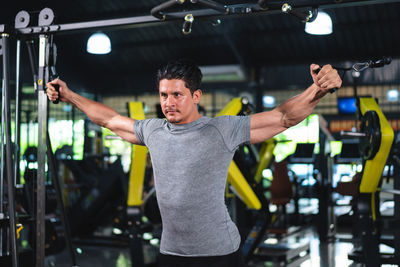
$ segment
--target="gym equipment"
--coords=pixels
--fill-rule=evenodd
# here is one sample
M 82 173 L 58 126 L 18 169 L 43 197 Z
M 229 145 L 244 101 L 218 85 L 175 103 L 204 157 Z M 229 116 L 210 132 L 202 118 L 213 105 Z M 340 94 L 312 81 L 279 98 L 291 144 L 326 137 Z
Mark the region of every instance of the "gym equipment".
M 330 242 L 333 241 L 336 233 L 336 223 L 334 211 L 334 207 L 332 183 L 333 163 L 333 159 L 329 155 L 326 144 L 333 139 L 332 138 L 328 130 L 320 126 L 326 123 L 321 123 L 322 119 L 320 115 L 320 122 L 319 145 L 320 151 L 316 158 L 315 163 L 314 174 L 317 181 L 318 199 L 318 208 L 317 227 L 319 238 L 321 243 L 326 241 Z
M 252 222 L 252 227 L 243 244 L 242 251 L 245 261 L 248 261 L 252 256 L 258 245 L 262 240 L 270 220 L 268 218 L 268 205 L 264 201 L 263 192 L 254 192 L 258 189 L 254 185 L 250 186 L 248 182 L 238 166 L 239 162 L 236 158 L 236 154 L 233 161 L 232 161 L 228 171 L 228 182 L 233 186 L 232 191 L 238 194 L 239 198 L 245 203 L 247 207 L 253 210 L 257 213 L 255 217 L 255 222 Z M 247 98 L 233 98 L 215 117 L 226 115 L 236 115 L 250 112 L 249 102 Z M 263 149 L 263 153 L 261 157 L 263 163 L 256 169 L 262 171 L 269 163 L 272 156 L 272 149 Z M 259 178 L 258 185 L 261 185 L 261 173 L 258 174 Z M 249 172 L 251 170 L 242 166 L 243 171 Z
M 312 22 L 317 18 L 318 12 L 318 8 L 314 7 L 312 7 L 312 11 L 307 14 L 308 13 L 303 13 L 298 11 L 291 6 L 290 4 L 286 3 L 284 3 L 281 8 L 281 9 L 283 13 L 292 14 L 303 22 L 305 23 L 308 22 Z M 260 3 L 262 0 L 258 2 Z
M 291 184 L 289 180 L 287 167 L 285 169 L 285 162 L 273 163 L 273 151 L 277 143 L 274 139 L 270 139 L 261 144 L 259 151 L 259 158 L 257 166 L 257 171 L 254 177 L 260 177 L 260 182 L 255 181 L 255 188 L 257 195 L 262 200 L 263 206 L 261 210 L 257 212 L 256 220 L 245 241 L 242 249 L 246 262 L 252 261 L 253 263 L 264 262 L 272 266 L 298 266 L 310 257 L 310 246 L 308 240 L 298 240 L 297 237 L 301 233 L 300 229 L 291 228 L 287 235 L 284 231 L 274 231 L 273 226 L 274 220 L 278 223 L 281 214 L 269 214 L 269 202 L 283 206 L 290 198 L 292 194 L 291 189 Z M 271 165 L 276 166 L 273 175 L 273 179 L 268 189 L 271 196 L 268 200 L 262 197 L 265 191 L 261 182 L 261 172 Z M 272 237 L 274 241 L 272 244 L 269 239 Z
M 113 163 L 99 162 L 103 155 L 85 156 L 84 160 L 66 160 L 62 161 L 73 174 L 76 183 L 80 185 L 78 190 L 81 197 L 69 206 L 68 212 L 71 225 L 72 235 L 78 238 L 74 241 L 82 244 L 99 245 L 106 245 L 129 247 L 132 262 L 133 266 L 145 266 L 146 260 L 143 250 L 147 248 L 147 241 L 142 237 L 145 232 L 153 231 L 152 225 L 144 223 L 142 216 L 152 213 L 147 210 L 149 203 L 155 200 L 151 192 L 143 199 L 143 194 L 146 172 L 147 148 L 143 146 L 133 145 L 129 178 L 124 174 L 120 159 Z M 135 119 L 144 119 L 143 104 L 138 102 L 128 102 L 128 109 L 130 116 Z M 111 236 L 106 234 L 99 235 L 95 233 L 104 226 L 111 226 L 121 230 L 121 234 Z
M 267 230 L 271 222 L 271 216 L 269 212 L 269 201 L 264 197 L 265 190 L 262 183 L 262 171 L 270 165 L 273 159 L 273 151 L 276 145 L 276 141 L 271 139 L 262 143 L 258 152 L 253 149 L 255 145 L 247 145 L 240 148 L 236 153 L 229 170 L 228 178 L 228 182 L 232 184 L 232 190 L 239 195 L 248 208 L 251 208 L 251 214 L 245 213 L 246 217 L 253 217 L 250 223 L 250 229 L 245 236 L 242 248 L 243 255 L 246 262 L 253 260 L 267 261 L 278 264 L 285 264 L 291 262 L 298 264 L 309 258 L 309 243 L 290 244 L 286 242 L 267 246 L 264 242 Z M 233 98 L 216 116 L 249 114 L 251 108 L 247 98 Z M 256 163 L 255 174 L 253 168 Z M 300 258 L 300 254 L 305 256 Z M 238 227 L 242 226 L 238 223 Z M 279 253 L 280 257 L 276 257 Z
M 127 202 L 127 217 L 129 236 L 129 244 L 131 259 L 135 267 L 144 267 L 144 261 L 143 250 L 139 228 L 141 224 L 141 205 L 144 203 L 142 199 L 143 188 L 143 184 L 145 176 L 146 160 L 148 149 L 144 146 L 132 145 L 132 153 L 129 180 L 129 186 Z M 130 117 L 136 120 L 143 120 L 145 117 L 142 103 L 134 102 L 128 102 L 128 108 Z
M 348 68 L 342 67 L 332 67 L 335 69 L 339 71 L 343 71 L 341 76 L 342 80 L 344 76 L 347 71 L 352 70 L 356 72 L 360 72 L 365 70 L 368 68 L 377 68 L 382 67 L 391 63 L 392 59 L 389 57 L 382 57 L 382 58 L 374 60 L 369 60 L 365 62 L 361 62 L 355 63 L 352 66 Z M 337 88 L 333 88 L 329 90 L 330 93 L 334 93 L 339 89 Z M 318 74 L 321 69 L 322 68 L 319 68 L 315 70 L 314 71 L 315 74 Z
M 164 11 L 178 4 L 184 4 L 185 0 L 170 0 L 166 2 L 159 5 L 151 9 L 151 15 L 163 21 L 172 16 Z M 208 7 L 221 13 L 222 14 L 226 14 L 230 11 L 226 6 L 214 1 L 208 0 L 192 0 L 191 3 L 194 4 L 199 4 L 205 7 Z M 182 28 L 182 33 L 186 35 L 191 33 L 191 29 L 194 19 L 194 14 L 188 13 L 184 17 L 184 22 Z
M 288 204 L 293 196 L 293 185 L 289 178 L 288 163 L 286 159 L 279 162 L 274 162 L 273 167 L 273 179 L 269 188 L 271 196 L 270 202 L 278 207 L 277 215 L 274 216 L 278 217 L 269 230 L 270 233 L 283 234 L 288 234 L 288 223 L 286 211 L 286 204 Z
M 74 202 L 70 202 L 68 208 L 67 213 L 71 229 L 71 235 L 83 238 L 92 237 L 92 234 L 99 225 L 106 224 L 113 219 L 113 214 L 119 212 L 115 207 L 120 205 L 120 202 L 126 197 L 122 188 L 126 177 L 119 158 L 114 162 L 105 164 L 101 167 L 98 163 L 99 157 L 87 157 L 82 160 L 62 160 L 62 163 L 72 172 L 75 182 L 79 187 L 75 190 L 79 190 L 78 197 Z
M 36 68 L 32 42 L 27 42 L 27 46 L 30 57 L 31 68 L 34 79 L 35 88 L 38 93 L 38 126 L 39 130 L 38 137 L 38 149 L 37 158 L 38 168 L 35 176 L 36 186 L 36 225 L 35 229 L 36 237 L 36 246 L 33 247 L 36 249 L 36 266 L 43 266 L 44 262 L 45 252 L 50 243 L 56 244 L 50 240 L 56 241 L 57 234 L 51 235 L 46 242 L 44 216 L 46 212 L 45 199 L 46 192 L 45 177 L 46 150 L 47 151 L 48 165 L 53 178 L 53 184 L 55 191 L 55 196 L 61 216 L 61 220 L 65 233 L 65 239 L 72 261 L 73 266 L 77 265 L 71 243 L 68 224 L 66 220 L 64 208 L 62 201 L 61 192 L 56 165 L 55 157 L 52 151 L 50 140 L 47 130 L 47 97 L 44 91 L 44 85 L 49 81 L 51 74 L 55 74 L 56 50 L 52 35 L 39 34 L 39 61 L 38 68 Z M 38 26 L 47 26 L 52 24 L 54 17 L 53 10 L 46 8 L 39 13 Z M 17 14 L 16 28 L 26 26 L 23 22 L 29 21 L 29 14 L 23 11 Z M 49 228 L 46 233 L 52 233 Z
M 349 254 L 349 258 L 355 261 L 364 263 L 367 267 L 372 266 L 379 266 L 384 263 L 393 264 L 398 263 L 400 253 L 398 249 L 399 240 L 395 240 L 397 250 L 391 255 L 379 253 L 379 244 L 386 241 L 380 239 L 382 223 L 393 226 L 399 223 L 399 218 L 386 222 L 380 217 L 379 206 L 379 195 L 381 179 L 383 170 L 387 162 L 394 138 L 393 130 L 379 107 L 375 99 L 370 97 L 361 97 L 357 99 L 358 115 L 361 121 L 360 132 L 342 132 L 342 136 L 360 137 L 360 153 L 363 163 L 363 169 L 360 177 L 359 183 L 352 183 L 357 187 L 356 203 L 354 212 L 355 216 L 354 224 L 358 226 L 358 235 L 353 237 L 360 242 L 360 247 L 356 246 L 354 250 Z M 398 206 L 399 202 L 394 204 Z
M 307 198 L 317 197 L 317 195 L 314 191 L 315 186 L 312 186 L 308 184 L 306 186 L 302 185 L 304 180 L 308 180 L 312 173 L 307 173 L 305 177 L 299 177 L 292 171 L 293 177 L 293 184 L 295 188 L 293 197 L 294 203 L 294 214 L 296 223 L 294 224 L 299 225 L 301 221 L 306 224 L 309 223 L 305 221 L 306 217 L 305 215 L 300 213 L 299 200 L 301 196 Z M 307 169 L 309 169 L 309 166 L 315 163 L 316 158 L 316 154 L 314 154 L 315 143 L 297 143 L 294 153 L 288 156 L 287 160 L 288 160 L 289 165 L 298 164 L 303 164 L 307 165 Z
M 161 20 L 166 20 L 166 19 L 171 17 L 170 14 L 162 12 L 178 4 L 182 4 L 186 1 L 184 0 L 170 0 L 166 2 L 155 7 L 151 10 L 151 15 Z M 193 1 L 189 1 L 193 4 L 197 4 L 197 3 L 205 7 L 207 7 L 215 10 L 221 13 L 222 14 L 226 14 L 230 11 L 227 6 L 221 4 L 217 2 L 209 0 L 191 0 Z
M 297 143 L 296 146 L 295 152 L 289 156 L 289 162 L 292 163 L 298 163 L 313 164 L 315 160 L 315 156 L 314 151 L 315 147 L 315 143 Z
M 132 163 L 130 167 L 129 184 L 128 197 L 127 202 L 128 206 L 140 206 L 143 202 L 142 197 L 144 177 L 146 164 L 146 159 L 148 151 L 147 147 L 143 146 L 133 145 L 132 148 Z M 139 102 L 128 102 L 128 108 L 130 117 L 136 120 L 141 120 L 145 119 L 143 107 L 143 103 Z
M 234 161 L 232 161 L 228 171 L 228 182 L 231 183 L 235 190 L 243 201 L 249 208 L 258 210 L 261 209 L 261 203 L 257 196 L 252 189 L 242 174 Z M 247 104 L 249 100 L 240 98 L 233 98 L 215 117 L 226 115 L 237 115 L 241 111 L 243 107 L 242 105 L 243 103 Z

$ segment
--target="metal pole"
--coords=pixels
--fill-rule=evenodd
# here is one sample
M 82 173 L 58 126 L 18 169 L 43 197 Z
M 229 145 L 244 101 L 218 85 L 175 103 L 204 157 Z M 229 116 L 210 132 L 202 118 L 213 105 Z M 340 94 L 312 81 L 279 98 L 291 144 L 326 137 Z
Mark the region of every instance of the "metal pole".
M 17 267 L 18 263 L 16 237 L 15 201 L 14 192 L 14 180 L 12 158 L 11 136 L 10 107 L 9 84 L 9 35 L 6 33 L 2 33 L 3 47 L 4 51 L 3 56 L 3 74 L 4 78 L 3 83 L 4 84 L 3 88 L 5 100 L 4 103 L 4 111 L 6 143 L 6 160 L 7 176 L 8 198 L 8 210 L 10 226 L 9 227 L 9 234 L 11 246 L 11 252 L 12 266 Z
M 398 146 L 398 154 L 393 156 L 393 161 L 394 165 L 393 172 L 394 183 L 393 188 L 395 190 L 400 190 L 400 179 L 397 178 L 400 177 L 400 146 L 399 144 L 400 140 L 397 140 L 394 146 Z M 394 243 L 395 253 L 394 251 L 396 261 L 400 263 L 400 230 L 397 226 L 394 231 L 394 235 L 395 245 Z M 400 220 L 400 195 L 394 195 L 394 219 Z
M 72 150 L 74 151 L 75 135 L 74 125 L 75 123 L 75 108 L 76 107 L 72 106 L 71 114 L 72 124 Z
M 66 216 L 63 202 L 62 197 L 61 187 L 57 169 L 56 161 L 55 156 L 52 150 L 50 138 L 48 131 L 47 130 L 46 137 L 47 135 L 47 140 L 46 144 L 47 148 L 47 155 L 49 168 L 52 174 L 53 181 L 53 185 L 55 189 L 56 193 L 58 208 L 60 212 L 60 216 L 61 220 L 65 233 L 65 237 L 67 248 L 71 258 L 72 266 L 78 266 L 76 260 L 75 254 L 72 246 L 71 235 L 70 227 Z
M 21 109 L 20 102 L 20 57 L 21 41 L 17 39 L 16 56 L 16 91 L 15 114 L 15 138 L 14 142 L 15 146 L 14 159 L 14 166 L 15 184 L 19 184 L 20 182 L 20 174 L 19 170 L 20 156 L 20 120 L 21 116 L 20 113 Z
M 0 137 L 1 153 L 0 174 L 0 210 L 1 218 L 5 218 L 3 207 L 3 201 L 4 195 L 3 196 L 4 175 L 5 166 L 4 147 L 4 131 L 3 133 L 4 125 L 4 98 L 5 100 L 4 93 L 4 81 L 3 79 L 2 87 L 2 91 L 1 112 L 1 122 Z M 0 228 L 0 257 L 3 256 L 3 228 Z M 2 45 L 2 41 L 0 38 L 0 45 Z
M 38 164 L 37 177 L 37 201 L 36 224 L 36 267 L 44 267 L 45 259 L 45 176 L 46 154 L 46 144 L 47 122 L 47 99 L 44 88 L 45 86 L 44 81 L 46 80 L 45 75 L 45 70 L 46 48 L 48 41 L 48 36 L 44 35 L 40 35 L 39 40 L 39 70 L 37 83 L 38 87 L 38 151 L 37 160 Z

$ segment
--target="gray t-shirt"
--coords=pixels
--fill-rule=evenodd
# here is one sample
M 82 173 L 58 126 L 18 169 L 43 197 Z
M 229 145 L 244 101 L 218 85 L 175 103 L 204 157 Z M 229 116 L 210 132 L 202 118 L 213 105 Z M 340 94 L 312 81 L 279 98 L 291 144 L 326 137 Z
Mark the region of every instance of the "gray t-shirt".
M 184 256 L 210 256 L 225 255 L 235 252 L 240 246 L 240 236 L 237 228 L 230 218 L 225 203 L 224 195 L 229 165 L 238 146 L 250 141 L 250 116 L 221 116 L 216 118 L 202 117 L 191 123 L 179 125 L 170 123 L 162 119 L 149 119 L 136 121 L 134 125 L 134 131 L 140 143 L 147 146 L 151 156 L 155 180 L 156 193 L 163 224 L 160 252 L 164 254 Z

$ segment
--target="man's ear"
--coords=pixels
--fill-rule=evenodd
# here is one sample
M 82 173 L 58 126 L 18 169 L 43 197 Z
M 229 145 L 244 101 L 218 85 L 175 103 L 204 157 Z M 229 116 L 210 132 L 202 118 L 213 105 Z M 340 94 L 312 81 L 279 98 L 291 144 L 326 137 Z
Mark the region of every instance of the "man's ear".
M 198 104 L 200 102 L 201 94 L 202 96 L 202 91 L 199 89 L 197 89 L 197 90 L 193 92 L 193 99 L 195 104 Z

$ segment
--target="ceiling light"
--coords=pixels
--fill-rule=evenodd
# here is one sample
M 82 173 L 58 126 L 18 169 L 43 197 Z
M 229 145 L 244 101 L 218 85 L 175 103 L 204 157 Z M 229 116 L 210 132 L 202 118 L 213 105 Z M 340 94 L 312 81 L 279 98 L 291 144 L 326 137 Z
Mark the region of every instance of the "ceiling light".
M 205 82 L 233 82 L 244 81 L 246 77 L 244 72 L 241 66 L 239 65 L 218 65 L 216 66 L 201 66 L 199 67 L 203 75 L 203 77 L 202 81 Z
M 318 12 L 317 18 L 312 22 L 306 23 L 305 26 L 305 30 L 308 34 L 319 35 L 327 35 L 332 33 L 332 21 L 330 17 L 327 13 L 320 11 L 322 12 Z
M 394 89 L 390 90 L 388 90 L 387 95 L 387 100 L 390 102 L 397 102 L 399 99 L 399 91 Z
M 275 97 L 267 95 L 264 95 L 262 101 L 263 99 L 263 106 L 266 108 L 271 108 L 275 107 Z
M 89 38 L 87 44 L 87 52 L 93 54 L 107 54 L 111 52 L 111 43 L 109 38 L 106 34 L 102 33 L 93 33 Z

